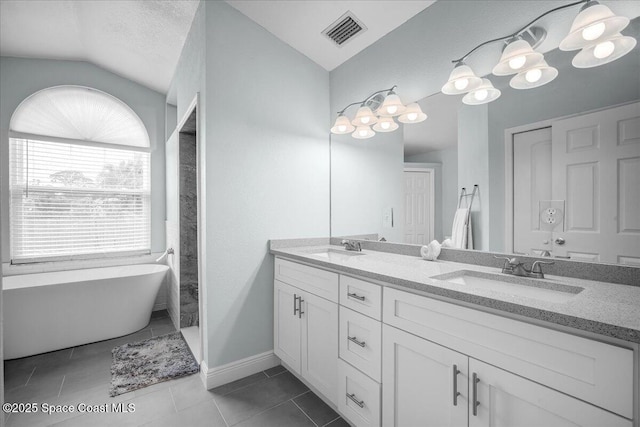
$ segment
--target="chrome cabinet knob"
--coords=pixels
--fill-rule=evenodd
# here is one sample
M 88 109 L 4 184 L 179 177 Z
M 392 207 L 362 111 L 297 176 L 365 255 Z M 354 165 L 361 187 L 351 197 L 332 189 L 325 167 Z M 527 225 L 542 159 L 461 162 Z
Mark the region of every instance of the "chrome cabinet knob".
M 565 240 L 564 238 L 560 237 L 559 237 L 554 240 L 554 242 L 558 245 L 564 245 L 566 241 Z

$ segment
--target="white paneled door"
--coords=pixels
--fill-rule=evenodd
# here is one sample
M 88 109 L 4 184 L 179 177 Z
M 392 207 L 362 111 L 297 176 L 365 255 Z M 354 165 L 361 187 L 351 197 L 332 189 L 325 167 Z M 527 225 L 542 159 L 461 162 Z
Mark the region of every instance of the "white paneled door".
M 427 169 L 421 170 L 411 169 L 404 172 L 405 196 L 404 243 L 413 244 L 427 244 L 433 239 L 434 233 L 434 173 L 433 169 Z
M 640 246 L 640 102 L 553 122 L 550 128 L 514 135 L 514 252 L 530 253 L 547 249 L 554 256 L 593 261 L 640 265 L 638 250 Z M 550 131 L 552 144 L 548 141 Z

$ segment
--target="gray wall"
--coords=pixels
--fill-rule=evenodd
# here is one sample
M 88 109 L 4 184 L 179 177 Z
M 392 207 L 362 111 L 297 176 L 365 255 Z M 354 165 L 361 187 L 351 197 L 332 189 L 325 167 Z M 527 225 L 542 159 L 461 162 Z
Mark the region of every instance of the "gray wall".
M 331 236 L 339 236 L 370 234 L 377 234 L 391 242 L 402 242 L 404 238 L 403 229 L 404 214 L 403 171 L 404 167 L 402 134 L 399 130 L 389 133 L 378 133 L 374 138 L 363 140 L 353 138 L 349 135 L 331 135 L 331 180 L 333 184 L 331 190 Z M 394 227 L 383 227 L 383 209 L 393 207 Z
M 438 150 L 412 156 L 405 158 L 406 166 L 411 167 L 411 163 L 439 165 L 439 167 L 436 171 L 436 177 L 435 184 L 436 188 L 435 195 L 435 238 L 441 242 L 444 238 L 451 236 L 452 227 L 454 214 L 457 207 L 459 193 L 458 182 L 458 155 L 457 148 L 449 148 L 451 149 Z
M 185 45 L 170 92 L 175 91 L 178 117 L 183 116 L 196 91 L 201 93 L 199 133 L 203 158 L 202 179 L 204 274 L 202 298 L 206 315 L 201 324 L 204 328 L 204 359 L 209 368 L 273 350 L 273 258 L 268 252 L 268 240 L 306 236 L 327 236 L 329 232 L 329 73 L 223 2 L 202 2 Z
M 0 212 L 3 262 L 9 262 L 9 188 L 8 135 L 11 116 L 19 104 L 30 95 L 42 89 L 58 85 L 80 85 L 95 88 L 110 94 L 126 103 L 142 120 L 150 137 L 151 151 L 151 252 L 164 251 L 165 239 L 164 220 L 165 212 L 165 193 L 164 189 L 165 173 L 164 147 L 165 129 L 165 99 L 161 94 L 86 62 L 0 57 L 0 144 L 0 174 L 2 178 L 0 193 L 3 202 Z

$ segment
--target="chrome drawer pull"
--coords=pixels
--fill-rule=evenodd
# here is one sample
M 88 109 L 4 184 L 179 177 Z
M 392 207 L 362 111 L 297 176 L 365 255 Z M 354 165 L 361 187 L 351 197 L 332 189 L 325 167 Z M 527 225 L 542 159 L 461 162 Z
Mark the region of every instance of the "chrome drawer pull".
M 293 303 L 293 313 L 294 317 L 296 315 L 298 311 L 297 304 L 296 305 L 297 301 L 298 298 L 296 294 L 294 294 Z
M 364 348 L 366 344 L 363 340 L 362 342 L 356 339 L 358 338 L 354 336 L 355 337 L 348 337 L 348 340 L 358 345 L 359 346 Z
M 361 408 L 364 408 L 364 401 L 359 401 L 355 396 L 355 394 L 351 394 L 347 393 L 346 396 Z
M 453 367 L 453 405 L 457 407 L 457 399 L 460 394 L 461 394 L 457 389 L 457 376 L 460 372 L 461 371 L 457 369 L 457 365 L 454 364 Z
M 477 416 L 477 408 L 480 404 L 480 403 L 477 399 L 477 383 L 481 381 L 480 380 L 475 372 L 474 374 L 473 372 L 472 379 L 473 399 L 473 403 L 472 410 L 473 416 Z
M 355 293 L 348 293 L 348 297 L 356 299 L 361 301 L 365 301 L 365 296 L 360 296 Z
M 298 313 L 298 317 L 301 318 L 304 313 L 302 310 L 302 304 L 304 301 L 301 296 L 297 298 L 299 298 Z

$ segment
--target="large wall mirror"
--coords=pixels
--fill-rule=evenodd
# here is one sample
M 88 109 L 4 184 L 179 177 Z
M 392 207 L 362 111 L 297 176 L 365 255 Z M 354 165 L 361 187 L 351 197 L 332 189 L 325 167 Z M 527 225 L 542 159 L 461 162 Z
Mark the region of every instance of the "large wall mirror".
M 555 49 L 545 53 L 545 60 L 559 70 L 558 78 L 536 89 L 518 90 L 509 87 L 509 77 L 490 76 L 492 83 L 503 92 L 501 97 L 487 105 L 471 106 L 461 103 L 462 96 L 450 96 L 438 93 L 418 101 L 428 118 L 422 123 L 405 126 L 398 131 L 358 141 L 347 135 L 331 135 L 331 234 L 335 237 L 371 234 L 390 242 L 424 244 L 434 239 L 441 241 L 451 235 L 453 220 L 463 186 L 469 194 L 477 184 L 478 188 L 471 211 L 474 250 L 479 250 L 567 258 L 585 261 L 640 265 L 640 43 L 631 53 L 606 65 L 585 69 L 574 68 L 570 63 L 575 53 Z M 640 40 L 640 18 L 635 18 L 624 32 Z M 415 176 L 419 176 L 424 200 L 416 204 Z

